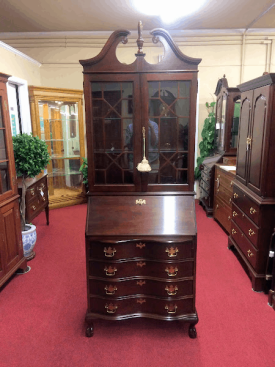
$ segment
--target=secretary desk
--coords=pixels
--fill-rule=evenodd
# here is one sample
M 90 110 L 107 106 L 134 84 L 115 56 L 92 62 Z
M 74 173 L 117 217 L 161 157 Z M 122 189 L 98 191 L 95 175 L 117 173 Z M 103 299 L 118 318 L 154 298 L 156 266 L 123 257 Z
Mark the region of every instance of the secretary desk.
M 97 57 L 79 61 L 83 67 L 86 120 L 89 189 L 86 228 L 87 294 L 88 302 L 86 335 L 90 337 L 94 332 L 93 319 L 118 320 L 141 317 L 152 318 L 167 321 L 181 320 L 189 324 L 189 336 L 195 339 L 198 316 L 195 306 L 196 250 L 197 236 L 194 197 L 194 169 L 195 125 L 198 65 L 201 60 L 185 56 L 173 41 L 168 32 L 162 29 L 154 29 L 151 33 L 155 44 L 161 42 L 165 50 L 164 59 L 156 65 L 146 62 L 143 49 L 142 26 L 140 21 L 138 29 L 136 60 L 131 64 L 121 64 L 116 57 L 116 49 L 120 42 L 126 45 L 129 31 L 123 30 L 114 31 Z

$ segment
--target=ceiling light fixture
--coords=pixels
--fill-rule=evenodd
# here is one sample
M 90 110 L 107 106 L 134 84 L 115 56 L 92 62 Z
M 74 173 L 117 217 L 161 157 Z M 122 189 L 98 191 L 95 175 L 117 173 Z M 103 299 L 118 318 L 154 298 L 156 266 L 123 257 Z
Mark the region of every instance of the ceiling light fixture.
M 170 1 L 164 0 L 132 0 L 133 6 L 140 12 L 150 16 L 160 16 L 160 17 L 164 23 L 171 23 L 190 14 L 195 12 L 202 7 L 206 0 L 168 0 Z

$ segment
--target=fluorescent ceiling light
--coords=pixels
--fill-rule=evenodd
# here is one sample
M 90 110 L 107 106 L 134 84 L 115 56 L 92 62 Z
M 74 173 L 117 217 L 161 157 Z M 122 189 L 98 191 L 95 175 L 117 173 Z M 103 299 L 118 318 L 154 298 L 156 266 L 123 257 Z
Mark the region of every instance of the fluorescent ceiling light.
M 163 22 L 167 23 L 171 23 L 177 20 L 197 11 L 204 4 L 206 0 L 132 0 L 133 6 L 140 12 L 150 16 L 160 16 Z

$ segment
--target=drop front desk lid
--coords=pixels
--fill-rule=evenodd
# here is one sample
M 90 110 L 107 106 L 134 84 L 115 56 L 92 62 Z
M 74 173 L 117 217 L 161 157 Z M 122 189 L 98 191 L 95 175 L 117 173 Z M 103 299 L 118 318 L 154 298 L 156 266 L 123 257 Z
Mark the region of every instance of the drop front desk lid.
M 150 196 L 134 195 L 132 196 L 94 196 L 89 198 L 88 205 L 86 229 L 86 236 L 119 236 L 135 238 L 139 236 L 195 236 L 197 232 L 196 226 L 195 203 L 193 196 Z M 141 200 L 142 204 L 136 204 L 137 200 Z

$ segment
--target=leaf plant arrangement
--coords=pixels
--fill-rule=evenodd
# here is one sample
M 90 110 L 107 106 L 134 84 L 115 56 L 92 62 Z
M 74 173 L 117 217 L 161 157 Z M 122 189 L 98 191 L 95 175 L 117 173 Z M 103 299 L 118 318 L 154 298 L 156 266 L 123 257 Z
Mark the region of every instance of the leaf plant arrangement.
M 212 102 L 210 103 L 206 102 L 206 107 L 208 111 L 208 117 L 205 119 L 203 128 L 201 133 L 202 139 L 203 140 L 199 143 L 200 155 L 197 159 L 197 165 L 195 169 L 195 179 L 200 179 L 201 175 L 200 166 L 205 158 L 209 156 L 214 151 L 215 147 L 215 127 L 216 123 L 215 116 L 215 106 L 216 102 Z
M 88 181 L 88 165 L 87 158 L 82 157 L 83 162 L 79 169 L 79 170 L 82 174 L 83 178 L 83 183 L 87 189 Z
M 39 174 L 48 164 L 50 160 L 50 156 L 48 152 L 48 148 L 47 144 L 38 137 L 31 134 L 22 133 L 24 134 L 19 134 L 13 137 L 13 146 L 15 162 L 17 177 L 22 177 L 22 197 L 20 206 L 22 231 L 27 230 L 25 218 L 26 196 L 26 178 L 32 178 Z

